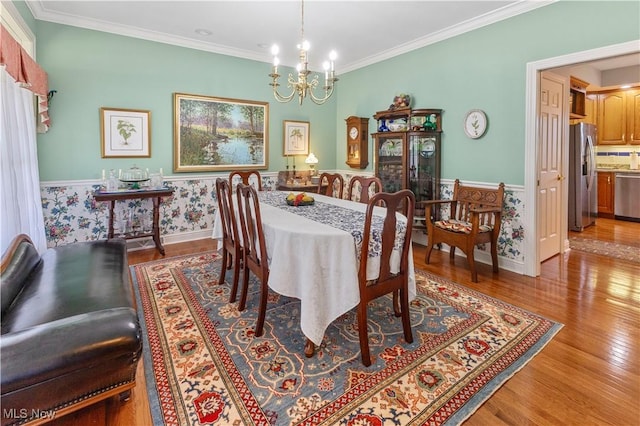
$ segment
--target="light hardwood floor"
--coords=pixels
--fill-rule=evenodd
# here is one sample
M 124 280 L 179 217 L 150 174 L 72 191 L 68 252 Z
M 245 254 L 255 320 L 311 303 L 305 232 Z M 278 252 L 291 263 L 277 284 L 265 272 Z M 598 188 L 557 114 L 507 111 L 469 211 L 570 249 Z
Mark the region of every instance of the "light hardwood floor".
M 494 297 L 562 323 L 564 327 L 542 351 L 503 386 L 466 421 L 465 425 L 606 425 L 627 426 L 640 425 L 640 265 L 584 252 L 574 251 L 551 258 L 542 265 L 541 277 L 533 278 L 503 270 L 494 275 L 489 265 L 479 264 L 479 283 L 472 283 L 464 258 L 456 258 L 452 265 L 446 253 L 435 251 L 428 266 L 424 261 L 424 246 L 414 245 L 415 266 L 445 277 Z M 130 401 L 121 403 L 114 398 L 55 421 L 55 425 L 96 425 L 123 426 L 151 424 L 141 362 L 137 376 L 138 382 Z M 598 219 L 597 225 L 587 229 L 578 236 L 637 246 L 640 251 L 640 223 Z M 166 246 L 167 257 L 212 250 L 216 246 L 210 239 Z M 155 250 L 130 252 L 129 263 L 134 264 L 162 258 Z

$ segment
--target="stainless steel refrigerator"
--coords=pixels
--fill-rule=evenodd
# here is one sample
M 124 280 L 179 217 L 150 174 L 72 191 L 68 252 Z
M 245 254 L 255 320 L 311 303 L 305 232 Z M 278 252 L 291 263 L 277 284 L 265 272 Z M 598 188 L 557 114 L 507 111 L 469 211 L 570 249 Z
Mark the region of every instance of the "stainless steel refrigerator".
M 596 137 L 596 128 L 593 124 L 579 123 L 570 126 L 569 153 L 569 229 L 573 231 L 583 231 L 585 227 L 595 224 L 597 213 L 597 183 L 595 153 Z

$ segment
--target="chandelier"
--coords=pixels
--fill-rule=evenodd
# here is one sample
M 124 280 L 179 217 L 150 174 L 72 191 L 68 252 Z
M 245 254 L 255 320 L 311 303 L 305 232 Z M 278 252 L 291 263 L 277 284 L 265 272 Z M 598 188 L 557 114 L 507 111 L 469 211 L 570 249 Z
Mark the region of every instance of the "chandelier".
M 304 0 L 301 1 L 301 42 L 296 46 L 299 50 L 299 62 L 296 67 L 297 73 L 297 79 L 292 72 L 288 74 L 287 87 L 291 89 L 291 93 L 287 95 L 281 95 L 278 90 L 279 83 L 278 82 L 279 77 L 278 70 L 279 60 L 277 56 L 279 52 L 279 47 L 274 44 L 270 50 L 274 57 L 272 72 L 269 76 L 273 79 L 270 84 L 273 88 L 274 97 L 279 102 L 285 103 L 291 101 L 297 93 L 300 106 L 304 99 L 308 95 L 314 103 L 320 105 L 326 102 L 330 97 L 334 91 L 335 83 L 338 79 L 335 75 L 334 62 L 337 56 L 336 51 L 331 51 L 329 55 L 329 61 L 323 62 L 324 76 L 324 86 L 321 86 L 325 93 L 317 95 L 315 91 L 321 83 L 317 74 L 310 78 L 311 71 L 308 68 L 308 52 L 310 45 L 308 41 L 304 39 Z

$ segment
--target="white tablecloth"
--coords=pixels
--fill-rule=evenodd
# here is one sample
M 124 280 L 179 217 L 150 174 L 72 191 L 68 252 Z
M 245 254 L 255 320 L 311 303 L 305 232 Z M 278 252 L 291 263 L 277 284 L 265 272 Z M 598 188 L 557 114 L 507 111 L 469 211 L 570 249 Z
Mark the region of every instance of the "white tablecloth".
M 277 293 L 301 299 L 301 328 L 306 337 L 318 345 L 322 342 L 325 330 L 331 322 L 354 307 L 359 303 L 358 268 L 356 251 L 353 237 L 350 233 L 261 202 L 260 206 L 270 270 L 268 286 Z M 366 204 L 339 199 L 313 193 L 316 202 L 315 206 L 305 206 L 297 208 L 319 208 L 322 202 L 336 205 L 356 211 L 366 212 Z M 416 293 L 415 279 L 412 252 L 410 247 L 409 258 L 409 300 L 414 300 Z M 216 211 L 212 237 L 217 240 L 223 236 L 218 211 Z M 281 192 L 283 200 L 289 192 Z M 385 209 L 380 209 L 382 215 Z

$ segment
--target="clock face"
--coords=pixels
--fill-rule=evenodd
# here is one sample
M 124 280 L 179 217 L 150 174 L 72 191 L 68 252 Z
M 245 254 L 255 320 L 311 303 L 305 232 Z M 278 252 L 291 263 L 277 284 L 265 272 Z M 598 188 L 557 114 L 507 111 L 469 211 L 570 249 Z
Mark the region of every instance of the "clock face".
M 349 131 L 349 136 L 350 134 L 351 139 L 356 139 L 358 136 L 359 132 L 357 128 L 355 127 L 351 127 Z

